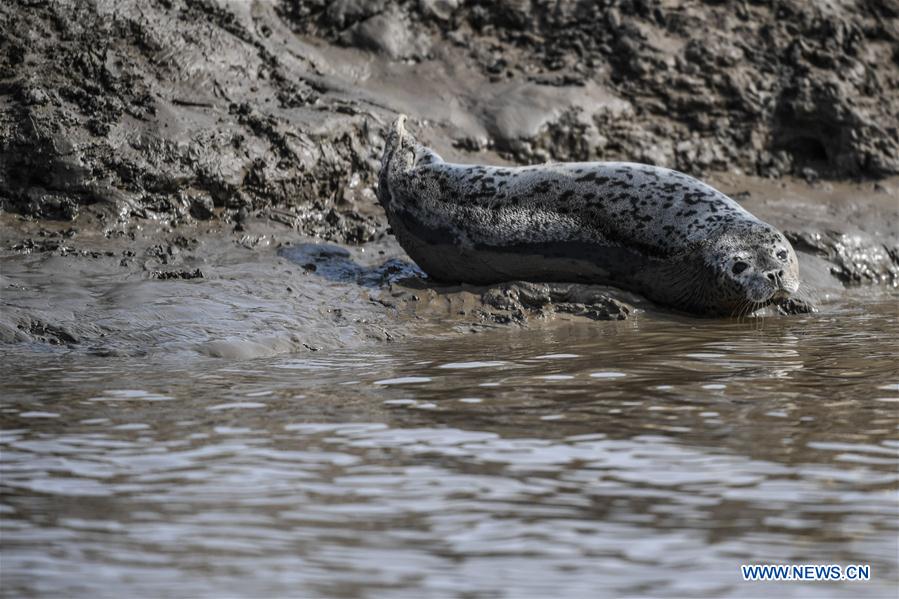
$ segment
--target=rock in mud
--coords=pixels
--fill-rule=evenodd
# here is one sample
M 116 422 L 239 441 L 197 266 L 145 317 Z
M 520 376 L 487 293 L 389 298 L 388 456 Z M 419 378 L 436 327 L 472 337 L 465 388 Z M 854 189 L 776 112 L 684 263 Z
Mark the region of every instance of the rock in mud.
M 386 293 L 382 293 L 377 302 L 396 311 L 401 315 L 438 320 L 457 327 L 469 324 L 510 324 L 527 325 L 532 319 L 551 320 L 563 315 L 594 320 L 625 320 L 635 313 L 634 303 L 646 303 L 628 292 L 603 286 L 577 284 L 537 283 L 518 281 L 487 286 L 457 285 L 436 285 L 424 279 L 414 277 L 404 279 L 390 285 Z M 617 298 L 627 298 L 627 302 Z
M 205 277 L 200 268 L 192 270 L 154 271 L 150 275 L 152 279 L 165 280 L 171 280 L 175 279 L 182 280 L 201 279 Z
M 883 284 L 895 287 L 899 282 L 899 246 L 880 243 L 863 234 L 847 234 L 831 230 L 823 232 L 811 231 L 796 232 L 792 231 L 784 231 L 787 237 L 797 250 L 812 253 L 825 258 L 831 265 L 831 273 L 845 284 L 853 285 L 864 284 Z
M 558 284 L 519 282 L 512 282 L 491 287 L 482 292 L 481 297 L 484 304 L 512 315 L 516 320 L 527 321 L 528 314 L 549 317 L 555 313 L 566 313 L 584 317 L 594 320 L 624 320 L 632 313 L 633 307 L 612 297 L 608 288 L 575 284 Z M 612 292 L 622 293 L 616 289 Z

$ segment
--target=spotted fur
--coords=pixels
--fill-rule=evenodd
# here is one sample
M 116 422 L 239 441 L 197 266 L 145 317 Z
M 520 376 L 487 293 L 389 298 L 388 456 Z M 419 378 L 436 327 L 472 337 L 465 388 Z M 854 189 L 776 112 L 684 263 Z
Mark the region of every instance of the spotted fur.
M 798 290 L 798 264 L 792 247 L 779 231 L 755 217 L 723 193 L 683 173 L 648 165 L 629 163 L 558 163 L 521 167 L 503 167 L 451 164 L 419 143 L 405 130 L 403 117 L 399 118 L 388 135 L 379 182 L 379 197 L 395 234 L 410 256 L 434 279 L 452 282 L 489 283 L 512 280 L 545 280 L 607 283 L 637 291 L 657 302 L 694 313 L 727 314 L 759 307 Z

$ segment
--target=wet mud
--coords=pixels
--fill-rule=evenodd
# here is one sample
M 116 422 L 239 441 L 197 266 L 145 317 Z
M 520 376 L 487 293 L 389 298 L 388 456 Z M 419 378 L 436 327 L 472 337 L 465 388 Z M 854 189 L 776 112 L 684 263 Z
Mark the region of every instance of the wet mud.
M 416 335 L 443 335 L 498 326 L 532 326 L 567 319 L 631 319 L 659 313 L 642 299 L 613 289 L 522 282 L 490 288 L 440 287 L 427 281 L 394 242 L 374 193 L 385 128 L 398 112 L 407 113 L 423 140 L 454 161 L 502 164 L 563 160 L 632 160 L 673 167 L 708 180 L 784 231 L 801 254 L 803 275 L 814 303 L 894 289 L 899 278 L 899 183 L 897 10 L 889 2 L 837 5 L 804 2 L 670 5 L 651 1 L 605 3 L 483 0 L 226 2 L 61 0 L 0 5 L 0 276 L 2 280 L 1 340 L 76 347 L 96 354 L 139 353 L 165 348 L 231 357 L 301 351 Z

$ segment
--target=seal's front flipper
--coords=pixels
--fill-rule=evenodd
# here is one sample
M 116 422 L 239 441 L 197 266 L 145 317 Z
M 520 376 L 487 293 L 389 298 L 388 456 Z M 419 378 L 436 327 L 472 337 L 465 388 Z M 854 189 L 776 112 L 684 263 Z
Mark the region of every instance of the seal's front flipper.
M 775 302 L 774 304 L 780 313 L 787 315 L 817 313 L 819 310 L 817 306 L 805 300 L 794 298 L 788 298 Z

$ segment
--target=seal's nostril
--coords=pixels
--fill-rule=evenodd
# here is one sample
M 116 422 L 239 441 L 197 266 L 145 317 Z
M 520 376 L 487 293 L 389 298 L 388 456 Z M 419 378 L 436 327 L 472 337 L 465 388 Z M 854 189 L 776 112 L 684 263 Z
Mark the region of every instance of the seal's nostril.
M 784 271 L 782 270 L 780 270 L 777 276 L 782 279 L 784 276 Z
M 776 275 L 773 273 L 769 272 L 767 275 L 767 278 L 773 282 L 776 281 Z

